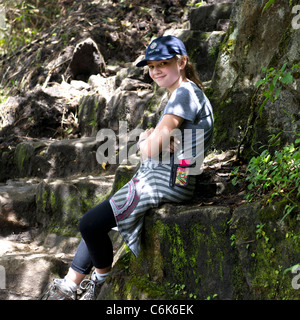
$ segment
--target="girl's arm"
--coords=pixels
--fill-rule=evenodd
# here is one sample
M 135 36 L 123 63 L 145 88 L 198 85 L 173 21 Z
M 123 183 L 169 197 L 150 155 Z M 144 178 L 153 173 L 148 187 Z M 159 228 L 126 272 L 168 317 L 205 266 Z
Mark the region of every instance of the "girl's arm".
M 180 127 L 184 119 L 178 116 L 171 114 L 165 114 L 160 122 L 155 129 L 151 129 L 144 132 L 140 135 L 140 148 L 142 159 L 153 158 L 159 155 L 162 151 L 162 146 L 169 146 L 170 152 L 174 152 L 175 147 L 174 144 L 175 142 L 170 141 L 170 135 L 173 130 Z

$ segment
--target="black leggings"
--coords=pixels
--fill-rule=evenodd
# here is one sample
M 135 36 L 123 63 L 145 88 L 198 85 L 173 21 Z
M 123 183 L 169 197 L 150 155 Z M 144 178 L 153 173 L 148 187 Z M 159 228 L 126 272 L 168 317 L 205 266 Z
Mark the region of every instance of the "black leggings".
M 112 243 L 108 234 L 111 229 L 116 226 L 116 222 L 109 200 L 106 200 L 89 211 L 81 218 L 79 225 L 79 229 L 82 235 L 82 239 L 77 250 L 71 266 L 72 269 L 83 274 L 89 274 L 93 266 L 100 269 L 111 266 L 113 259 L 113 250 Z

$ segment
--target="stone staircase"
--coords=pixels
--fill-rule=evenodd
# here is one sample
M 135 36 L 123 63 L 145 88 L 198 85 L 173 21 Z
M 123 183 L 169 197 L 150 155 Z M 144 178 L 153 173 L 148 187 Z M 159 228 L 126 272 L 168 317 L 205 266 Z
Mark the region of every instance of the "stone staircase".
M 5 162 L 2 157 L 1 164 L 13 167 L 14 176 L 0 183 L 0 265 L 5 269 L 5 288 L 0 288 L 0 299 L 7 300 L 36 298 L 51 278 L 64 275 L 80 240 L 77 227 L 81 215 L 129 179 L 136 170 L 136 166 L 124 165 L 111 165 L 104 169 L 97 161 L 96 153 L 100 143 L 94 136 L 98 129 L 90 130 L 88 123 L 97 122 L 101 113 L 107 127 L 114 127 L 116 122 L 116 108 L 127 110 L 132 101 L 137 102 L 138 106 L 145 105 L 155 99 L 146 84 L 141 79 L 141 73 L 135 74 L 134 68 L 130 67 L 115 72 L 113 76 L 104 80 L 99 78 L 103 83 L 89 82 L 90 92 L 77 90 L 79 95 L 85 95 L 79 101 L 79 106 L 85 106 L 91 113 L 79 114 L 80 128 L 84 135 L 80 138 L 59 140 L 47 139 L 26 139 L 17 145 L 11 158 Z M 209 86 L 218 52 L 218 46 L 224 37 L 233 1 L 208 1 L 208 5 L 191 10 L 190 29 L 172 30 L 172 33 L 181 37 L 186 44 L 190 56 L 196 64 L 202 79 Z M 212 204 L 223 196 L 228 200 L 236 191 L 230 183 L 230 172 L 234 165 L 235 159 L 235 152 L 228 152 L 221 154 L 212 154 L 205 161 L 205 170 L 198 180 L 194 205 L 203 205 Z M 142 107 L 129 111 L 131 128 L 138 126 L 141 118 L 149 119 L 149 113 Z M 103 92 L 103 84 L 110 87 L 106 97 L 106 110 L 104 115 L 101 103 L 95 103 L 99 96 L 97 92 Z M 117 233 L 112 231 L 116 251 L 121 244 Z M 128 86 L 129 80 L 137 81 L 134 88 Z M 78 88 L 78 82 L 73 82 L 73 88 Z M 43 93 L 51 95 L 50 90 L 45 89 Z M 119 90 L 111 90 L 118 83 Z M 138 109 L 139 117 L 135 118 Z M 124 120 L 129 118 L 125 113 Z M 135 91 L 141 88 L 145 91 Z M 158 111 L 159 104 L 155 103 Z

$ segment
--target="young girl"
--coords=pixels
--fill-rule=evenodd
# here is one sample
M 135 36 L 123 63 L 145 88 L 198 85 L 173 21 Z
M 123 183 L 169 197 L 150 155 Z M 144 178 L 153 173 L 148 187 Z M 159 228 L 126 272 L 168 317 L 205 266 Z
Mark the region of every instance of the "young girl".
M 179 202 L 190 199 L 193 194 L 195 183 L 194 175 L 189 175 L 189 160 L 176 161 L 178 154 L 183 154 L 183 142 L 185 137 L 186 129 L 200 129 L 205 132 L 203 138 L 204 146 L 203 155 L 211 143 L 214 123 L 212 108 L 209 101 L 203 93 L 201 83 L 188 59 L 186 49 L 182 41 L 174 36 L 164 36 L 154 39 L 147 48 L 145 58 L 137 64 L 137 67 L 148 66 L 150 76 L 159 86 L 167 88 L 170 94 L 170 98 L 156 127 L 146 130 L 139 135 L 139 145 L 141 156 L 141 164 L 139 169 L 132 179 L 111 197 L 86 213 L 80 220 L 79 229 L 82 235 L 82 239 L 68 272 L 64 279 L 55 279 L 39 298 L 52 300 L 77 299 L 76 292 L 79 285 L 84 292 L 81 298 L 87 300 L 96 299 L 100 286 L 104 282 L 110 271 L 113 259 L 113 249 L 108 233 L 116 225 L 125 242 L 136 257 L 139 253 L 144 214 L 150 207 L 156 207 L 163 202 Z M 178 129 L 182 136 L 181 141 L 171 134 Z M 95 268 L 90 279 L 84 279 L 94 266 Z M 192 141 L 194 149 L 196 141 Z M 193 134 L 190 139 L 194 140 Z

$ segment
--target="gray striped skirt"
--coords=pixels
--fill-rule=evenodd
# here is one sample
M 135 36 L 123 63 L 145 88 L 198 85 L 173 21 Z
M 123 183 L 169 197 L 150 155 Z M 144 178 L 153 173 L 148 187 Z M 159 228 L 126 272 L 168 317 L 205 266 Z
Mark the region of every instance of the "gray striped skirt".
M 139 169 L 130 181 L 115 193 L 110 199 L 110 203 L 115 216 L 118 229 L 122 236 L 126 244 L 136 257 L 139 255 L 141 244 L 141 233 L 145 214 L 148 209 L 155 207 L 164 202 L 173 202 L 178 203 L 185 200 L 192 199 L 195 183 L 194 175 L 190 177 L 188 186 L 182 187 L 178 186 L 170 187 L 169 184 L 171 166 L 167 164 L 153 164 L 149 160 L 142 163 Z

